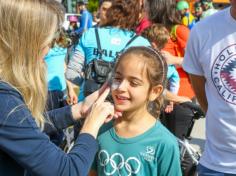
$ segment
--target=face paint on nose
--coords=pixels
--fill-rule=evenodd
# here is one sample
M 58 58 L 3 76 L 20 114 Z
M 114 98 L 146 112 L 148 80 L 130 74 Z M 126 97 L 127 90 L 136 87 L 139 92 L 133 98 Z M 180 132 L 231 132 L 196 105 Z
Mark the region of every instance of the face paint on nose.
M 114 82 L 114 80 L 111 85 L 111 90 L 115 90 L 118 89 L 118 88 L 120 84 L 118 82 Z

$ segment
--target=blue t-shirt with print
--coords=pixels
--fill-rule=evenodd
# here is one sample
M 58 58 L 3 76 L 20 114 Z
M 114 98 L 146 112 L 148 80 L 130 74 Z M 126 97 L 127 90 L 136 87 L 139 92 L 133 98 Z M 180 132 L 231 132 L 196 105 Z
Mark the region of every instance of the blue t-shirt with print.
M 109 62 L 114 61 L 119 53 L 124 49 L 129 40 L 135 36 L 136 34 L 132 31 L 123 30 L 118 28 L 110 27 L 105 27 L 101 28 L 98 28 L 98 30 L 102 51 L 103 49 L 103 54 L 102 59 Z M 98 49 L 95 32 L 95 28 L 90 28 L 89 30 L 84 33 L 80 39 L 79 43 L 76 47 L 75 51 L 75 55 L 78 54 L 83 55 L 84 59 L 83 63 L 81 63 L 85 69 L 85 65 L 92 61 L 94 59 L 99 58 L 100 54 L 99 55 Z M 127 48 L 133 46 L 150 46 L 150 44 L 147 39 L 146 39 L 141 36 L 139 36 L 129 44 Z M 84 96 L 83 95 L 83 88 L 80 89 L 79 101 L 83 100 Z M 81 87 L 83 87 L 83 83 L 82 82 Z
M 62 91 L 66 90 L 65 70 L 64 67 L 66 54 L 68 49 L 57 46 L 56 46 L 52 48 L 51 48 L 48 53 L 44 58 L 47 66 L 47 73 L 48 89 L 49 91 L 58 90 Z

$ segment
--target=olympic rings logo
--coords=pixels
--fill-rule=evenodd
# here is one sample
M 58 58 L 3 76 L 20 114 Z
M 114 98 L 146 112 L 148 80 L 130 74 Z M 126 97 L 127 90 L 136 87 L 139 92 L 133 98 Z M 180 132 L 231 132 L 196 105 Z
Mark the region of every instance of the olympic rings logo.
M 121 176 L 120 170 L 121 171 L 124 167 L 128 175 L 129 176 L 130 176 L 133 174 L 137 174 L 140 170 L 141 166 L 141 162 L 135 157 L 130 157 L 125 161 L 124 157 L 123 155 L 119 153 L 115 153 L 111 155 L 111 158 L 106 150 L 101 150 L 98 155 L 98 157 L 100 164 L 103 168 L 104 173 L 108 176 L 112 175 L 117 172 L 118 172 L 118 175 Z M 113 169 L 109 172 L 106 170 L 107 168 L 108 167 Z M 120 163 L 116 163 L 117 160 Z M 131 164 L 132 161 L 132 166 Z M 135 166 L 135 170 L 134 168 Z

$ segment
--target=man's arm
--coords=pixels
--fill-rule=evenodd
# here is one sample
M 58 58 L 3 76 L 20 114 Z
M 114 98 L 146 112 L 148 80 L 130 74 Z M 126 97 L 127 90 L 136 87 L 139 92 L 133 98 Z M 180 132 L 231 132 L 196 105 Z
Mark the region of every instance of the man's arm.
M 206 113 L 208 108 L 208 104 L 205 91 L 205 84 L 206 80 L 204 76 L 200 76 L 191 74 L 189 74 L 192 86 L 196 95 L 198 101 L 204 112 Z
M 176 103 L 180 103 L 189 102 L 187 101 L 191 102 L 191 101 L 188 97 L 180 96 L 177 95 L 171 92 L 166 89 L 165 89 L 163 93 L 164 97 L 165 100 L 170 101 Z
M 70 81 L 74 84 L 78 86 L 80 86 L 82 84 L 83 78 L 83 71 L 85 59 L 84 55 L 78 50 L 76 49 L 74 54 L 70 61 L 69 62 L 67 66 L 66 73 L 65 72 L 66 79 Z

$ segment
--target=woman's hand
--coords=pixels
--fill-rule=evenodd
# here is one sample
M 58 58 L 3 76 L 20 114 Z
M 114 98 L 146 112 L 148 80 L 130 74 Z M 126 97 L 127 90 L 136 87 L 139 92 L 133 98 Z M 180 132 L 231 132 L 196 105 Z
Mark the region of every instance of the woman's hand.
M 104 84 L 100 89 L 96 91 L 92 94 L 86 97 L 83 102 L 78 103 L 72 106 L 72 115 L 74 119 L 75 120 L 79 120 L 81 118 L 85 118 L 90 111 L 92 107 L 93 104 L 98 100 L 99 96 L 103 94 L 106 89 L 108 88 L 108 84 L 106 83 L 104 83 Z M 113 115 L 116 117 L 121 116 L 121 113 L 119 112 L 117 112 Z
M 81 130 L 81 133 L 88 133 L 92 135 L 96 138 L 99 129 L 104 123 L 105 122 L 109 122 L 113 117 L 117 117 L 120 115 L 118 114 L 115 115 L 115 112 L 114 105 L 109 102 L 105 102 L 105 100 L 108 95 L 110 91 L 110 88 L 106 88 L 93 105 L 89 106 L 86 106 L 87 112 L 89 108 L 90 109 L 88 114 L 86 118 L 83 126 Z M 94 95 L 89 98 L 95 98 L 95 95 Z

